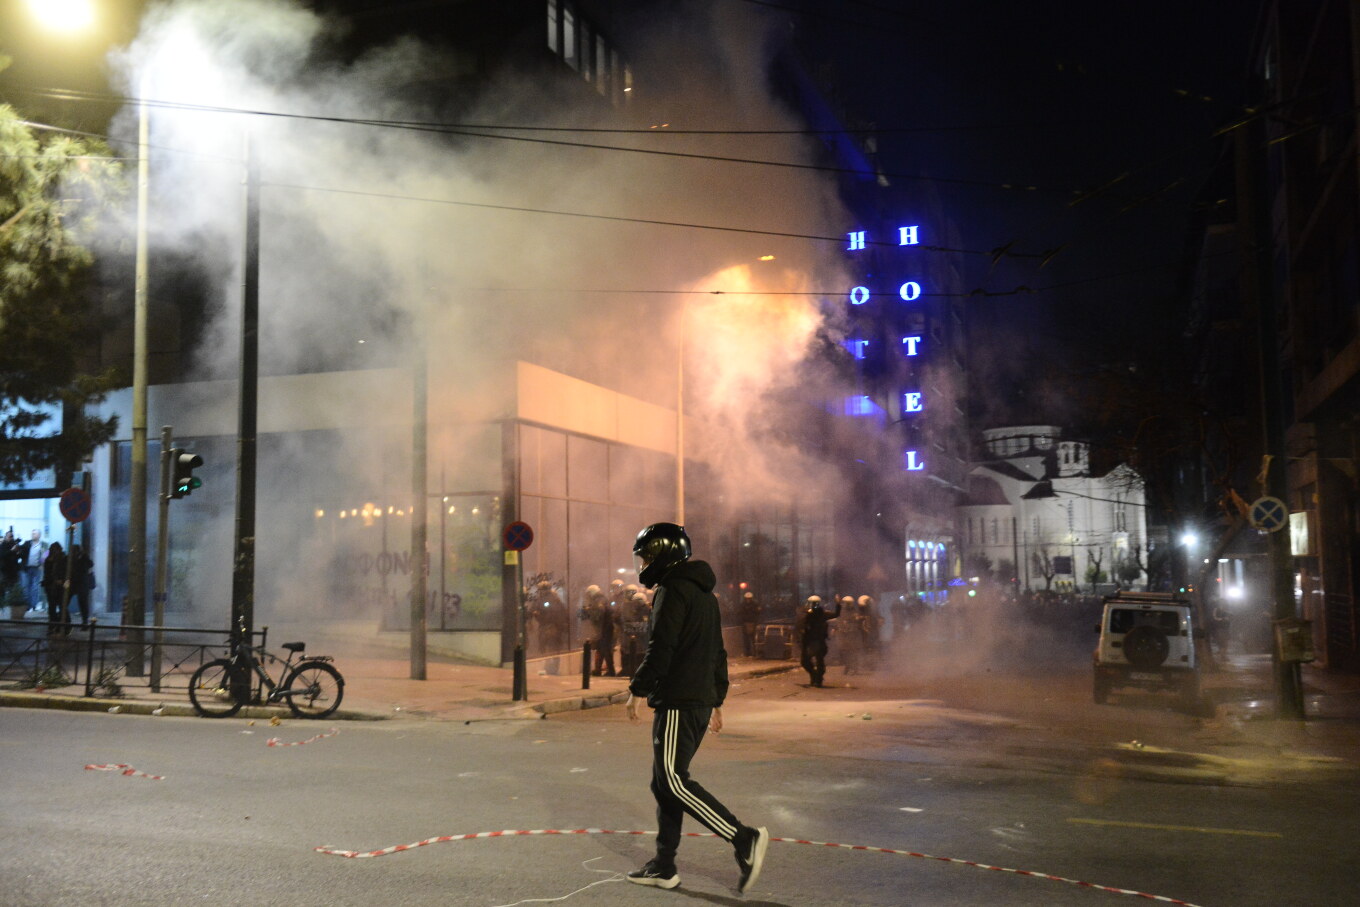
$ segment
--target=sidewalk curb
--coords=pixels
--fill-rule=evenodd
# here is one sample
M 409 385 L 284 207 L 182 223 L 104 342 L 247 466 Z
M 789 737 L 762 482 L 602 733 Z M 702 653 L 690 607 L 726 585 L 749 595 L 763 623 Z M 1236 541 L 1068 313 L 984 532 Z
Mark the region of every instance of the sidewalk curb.
M 169 692 L 167 700 L 159 700 L 151 693 L 139 698 L 86 697 L 82 695 L 50 691 L 0 690 L 0 708 L 8 707 L 178 717 L 200 717 L 189 702 L 182 701 L 183 690 Z M 559 713 L 606 707 L 625 702 L 629 694 L 627 688 L 610 691 L 582 691 L 569 696 L 534 702 L 509 702 L 493 717 L 498 719 L 535 720 Z M 280 718 L 298 721 L 286 706 L 245 706 L 232 717 L 254 719 Z M 340 708 L 328 720 L 381 721 L 402 716 L 369 708 L 350 709 Z M 778 662 L 771 665 L 742 670 L 732 676 L 732 682 L 793 671 L 799 666 L 791 662 Z
M 544 716 L 561 712 L 603 707 L 625 702 L 630 694 L 626 688 L 612 693 L 601 693 L 592 695 L 588 690 L 578 695 L 535 703 L 527 707 L 527 710 Z M 767 668 L 757 668 L 743 671 L 731 679 L 738 680 L 789 672 L 799 666 L 795 664 L 782 662 Z
M 64 694 L 15 691 L 0 691 L 0 707 L 25 708 L 141 715 L 163 717 L 200 717 L 191 704 L 184 702 L 92 697 Z M 307 720 L 297 718 L 286 706 L 245 706 L 231 718 Z M 365 711 L 339 709 L 326 720 L 349 720 L 364 721 L 385 720 L 388 716 Z

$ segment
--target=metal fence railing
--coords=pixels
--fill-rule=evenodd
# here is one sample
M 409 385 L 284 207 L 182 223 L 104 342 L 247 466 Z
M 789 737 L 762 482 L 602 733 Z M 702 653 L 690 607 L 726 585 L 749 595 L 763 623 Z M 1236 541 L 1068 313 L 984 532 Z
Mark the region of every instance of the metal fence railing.
M 227 630 L 212 628 L 152 627 L 117 624 L 101 625 L 97 621 L 52 632 L 47 621 L 0 620 L 0 684 L 20 688 L 83 686 L 83 695 L 90 698 L 100 693 L 116 695 L 124 688 L 144 688 L 154 693 L 169 691 L 187 692 L 189 678 L 206 661 L 227 653 L 231 633 Z M 266 628 L 251 634 L 258 645 L 265 645 Z

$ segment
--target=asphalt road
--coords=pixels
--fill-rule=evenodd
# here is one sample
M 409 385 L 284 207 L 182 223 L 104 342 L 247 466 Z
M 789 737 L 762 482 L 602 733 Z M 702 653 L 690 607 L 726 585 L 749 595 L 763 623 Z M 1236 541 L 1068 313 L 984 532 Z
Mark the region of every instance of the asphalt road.
M 315 852 L 318 846 L 364 852 L 446 836 L 505 830 L 574 829 L 647 830 L 654 827 L 648 783 L 649 734 L 613 707 L 535 721 L 449 722 L 258 723 L 12 709 L 0 710 L 0 902 L 7 905 L 250 904 L 373 905 L 579 903 L 597 904 L 948 905 L 1132 904 L 1129 895 L 968 865 L 972 861 L 1210 905 L 1329 905 L 1353 902 L 1360 812 L 1354 775 L 1330 770 L 1276 781 L 1258 774 L 1215 784 L 1193 775 L 1142 773 L 1098 747 L 1099 728 L 1080 738 L 1059 725 L 949 707 L 937 700 L 888 698 L 877 688 L 808 690 L 786 676 L 747 682 L 734 690 L 723 735 L 705 741 L 693 773 L 749 823 L 768 825 L 775 836 L 924 853 L 945 859 L 775 842 L 761 884 L 744 899 L 735 893 L 736 870 L 729 849 L 715 838 L 686 838 L 680 857 L 681 888 L 668 892 L 630 886 L 620 876 L 650 856 L 650 838 L 599 834 L 502 837 L 445 842 L 372 858 L 350 859 Z M 1129 721 L 1175 733 L 1186 716 L 1150 707 L 1102 713 L 1115 731 Z M 86 769 L 88 764 L 125 764 L 165 780 Z M 336 726 L 340 732 L 297 747 L 266 744 L 309 739 Z M 1067 712 L 1059 683 L 1046 698 Z

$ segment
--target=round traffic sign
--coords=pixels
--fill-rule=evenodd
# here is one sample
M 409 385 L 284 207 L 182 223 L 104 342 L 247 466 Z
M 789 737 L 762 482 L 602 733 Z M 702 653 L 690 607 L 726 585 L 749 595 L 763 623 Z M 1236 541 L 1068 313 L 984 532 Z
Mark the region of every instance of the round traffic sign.
M 1264 531 L 1273 532 L 1279 531 L 1287 525 L 1289 520 L 1289 512 L 1285 503 L 1278 498 L 1270 496 L 1263 496 L 1252 503 L 1249 513 L 1249 520 L 1253 526 Z
M 506 549 L 514 551 L 522 551 L 528 548 L 532 544 L 534 536 L 533 530 L 526 522 L 516 521 L 507 525 L 503 534 L 503 541 Z
M 80 523 L 89 517 L 91 510 L 91 499 L 89 494 L 81 488 L 73 487 L 62 492 L 59 501 L 59 509 L 64 518 L 71 523 Z

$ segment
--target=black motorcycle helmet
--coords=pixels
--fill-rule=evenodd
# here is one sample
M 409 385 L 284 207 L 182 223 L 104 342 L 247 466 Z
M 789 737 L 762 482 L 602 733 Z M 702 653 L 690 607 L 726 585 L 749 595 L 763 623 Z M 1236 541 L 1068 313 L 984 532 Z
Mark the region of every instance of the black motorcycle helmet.
M 643 529 L 637 536 L 631 552 L 639 559 L 638 572 L 640 581 L 649 589 L 653 588 L 671 568 L 689 559 L 692 553 L 691 542 L 683 527 L 673 523 L 664 522 L 653 524 Z

